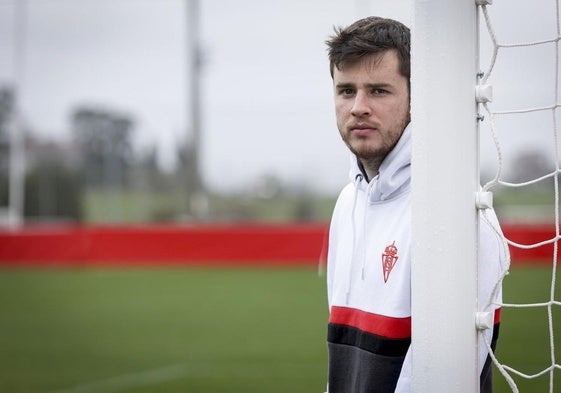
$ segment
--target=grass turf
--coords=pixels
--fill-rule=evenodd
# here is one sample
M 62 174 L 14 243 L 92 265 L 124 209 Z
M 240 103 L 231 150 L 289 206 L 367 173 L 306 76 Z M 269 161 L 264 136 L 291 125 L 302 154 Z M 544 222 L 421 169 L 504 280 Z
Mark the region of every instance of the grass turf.
M 4 271 L 0 272 L 0 347 L 2 351 L 0 369 L 0 392 L 41 392 L 54 391 L 108 378 L 176 367 L 179 371 L 166 382 L 156 379 L 156 383 L 118 391 L 137 392 L 306 392 L 319 390 L 325 383 L 325 324 L 327 309 L 324 299 L 324 278 L 319 278 L 312 269 L 214 270 L 196 269 L 148 270 Z M 141 374 L 128 379 L 142 379 Z
M 325 277 L 318 277 L 314 270 L 302 268 L 294 269 L 155 269 L 131 270 L 0 270 L 0 392 L 89 392 L 203 392 L 207 393 L 242 392 L 322 392 L 326 381 L 326 358 L 325 331 L 327 315 L 325 295 Z M 499 360 L 529 373 L 549 366 L 549 338 L 547 332 L 547 315 L 543 309 L 507 310 L 503 310 L 503 321 L 498 351 Z M 550 268 L 515 268 L 504 285 L 505 299 L 511 302 L 549 300 Z M 529 382 L 516 379 L 521 392 L 548 392 L 548 380 L 546 376 Z M 510 392 L 501 377 L 495 372 L 496 392 Z M 553 320 L 560 334 L 561 319 L 557 310 Z M 556 390 L 561 386 L 560 377 L 556 375 Z
M 529 308 L 503 308 L 501 319 L 500 337 L 497 349 L 497 356 L 500 362 L 528 375 L 533 375 L 551 366 L 551 351 L 547 306 Z M 503 287 L 503 300 L 507 303 L 516 303 L 523 304 L 549 302 L 551 295 L 552 271 L 551 267 L 515 267 L 505 279 Z M 521 393 L 531 393 L 550 392 L 550 373 L 537 378 L 527 379 L 511 374 Z M 553 343 L 555 350 L 556 363 L 561 364 L 561 308 L 557 306 L 552 306 L 552 320 L 554 335 Z M 495 392 L 512 392 L 503 378 L 495 369 Z M 553 392 L 561 392 L 561 370 L 556 370 L 554 374 L 554 387 Z M 561 300 L 560 290 L 557 289 L 555 300 Z M 561 283 L 560 276 L 557 272 L 557 288 Z

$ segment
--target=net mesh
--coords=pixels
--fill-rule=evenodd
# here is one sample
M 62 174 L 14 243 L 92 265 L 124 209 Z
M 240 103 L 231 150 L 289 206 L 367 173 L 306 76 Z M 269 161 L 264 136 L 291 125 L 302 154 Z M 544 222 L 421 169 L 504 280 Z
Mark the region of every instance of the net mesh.
M 554 319 L 555 308 L 561 306 L 561 302 L 556 300 L 556 278 L 560 235 L 559 220 L 559 143 L 558 126 L 559 118 L 559 63 L 561 31 L 559 17 L 559 0 L 553 0 L 546 6 L 551 8 L 547 13 L 552 20 L 540 19 L 536 22 L 544 26 L 550 26 L 550 31 L 539 37 L 546 28 L 533 29 L 530 40 L 520 40 L 507 34 L 510 29 L 501 29 L 498 5 L 480 5 L 479 14 L 481 49 L 481 63 L 488 62 L 487 68 L 479 75 L 481 85 L 501 86 L 505 91 L 491 102 L 481 103 L 483 119 L 481 137 L 487 137 L 491 142 L 496 168 L 490 179 L 483 185 L 483 191 L 508 190 L 512 193 L 525 189 L 543 189 L 545 185 L 553 194 L 553 200 L 543 218 L 553 221 L 550 237 L 531 244 L 524 244 L 502 236 L 504 242 L 512 248 L 527 249 L 552 246 L 551 265 L 552 272 L 549 284 L 549 297 L 538 302 L 526 303 L 511 302 L 505 298 L 499 306 L 505 309 L 542 308 L 546 310 L 549 347 L 549 364 L 536 372 L 513 367 L 503 363 L 497 354 L 491 352 L 490 343 L 486 342 L 493 361 L 513 392 L 519 392 L 516 378 L 534 379 L 545 375 L 549 375 L 549 392 L 561 391 L 561 386 L 554 386 L 554 376 L 561 368 L 555 352 L 555 332 L 561 333 L 561 326 L 556 326 Z M 507 138 L 516 139 L 510 132 L 514 126 L 527 126 L 525 130 L 532 137 L 530 145 L 536 140 L 545 140 L 549 151 L 541 151 L 538 156 L 543 162 L 542 168 L 548 168 L 540 173 L 529 173 L 522 160 L 506 160 Z M 544 5 L 527 2 L 509 3 L 504 11 L 510 16 L 514 11 L 527 24 L 531 24 L 533 9 Z M 542 72 L 533 71 L 533 77 L 529 77 L 531 71 L 526 70 L 517 76 L 515 72 L 501 72 L 509 62 L 511 68 L 532 67 L 533 62 Z M 495 286 L 495 292 L 499 289 L 510 268 L 510 257 L 507 262 Z M 487 303 L 493 302 L 494 292 Z M 542 333 L 527 331 L 528 335 Z M 521 342 L 507 345 L 525 345 Z M 484 54 L 486 44 L 488 53 Z

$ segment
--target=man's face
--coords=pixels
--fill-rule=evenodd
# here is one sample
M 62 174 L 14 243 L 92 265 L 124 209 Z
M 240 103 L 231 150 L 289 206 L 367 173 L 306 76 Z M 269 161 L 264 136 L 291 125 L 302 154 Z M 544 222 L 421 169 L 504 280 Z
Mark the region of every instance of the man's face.
M 337 125 L 342 138 L 349 148 L 361 161 L 365 166 L 373 163 L 376 169 L 398 141 L 404 129 L 410 121 L 410 110 L 408 82 L 406 78 L 399 73 L 399 62 L 395 50 L 389 50 L 375 57 L 367 57 L 355 63 L 346 65 L 339 70 L 335 67 L 333 77 Z

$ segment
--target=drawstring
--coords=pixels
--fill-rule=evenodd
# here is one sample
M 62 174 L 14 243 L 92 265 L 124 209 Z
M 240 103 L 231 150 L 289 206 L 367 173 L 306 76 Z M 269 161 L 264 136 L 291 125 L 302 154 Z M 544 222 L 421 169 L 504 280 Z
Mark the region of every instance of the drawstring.
M 363 178 L 363 174 L 356 174 L 354 182 L 355 190 L 352 208 L 351 212 L 352 228 L 352 260 L 354 258 L 356 247 L 357 242 L 356 227 L 356 219 L 355 214 L 358 197 L 359 189 L 359 185 Z M 346 297 L 345 301 L 347 305 L 349 302 L 351 282 L 352 280 L 352 274 L 353 260 L 350 261 L 349 268 L 348 280 L 346 290 Z
M 352 259 L 349 268 L 349 272 L 346 290 L 346 304 L 349 303 L 351 283 L 352 283 L 352 272 L 356 254 L 360 255 L 361 272 L 360 275 L 363 282 L 365 278 L 366 260 L 366 253 L 367 253 L 365 241 L 365 236 L 367 228 L 367 217 L 369 198 L 372 189 L 376 183 L 376 181 L 371 181 L 368 185 L 365 195 L 362 222 L 362 234 L 363 238 L 360 253 L 357 252 L 357 245 L 358 243 L 356 223 L 356 209 L 358 200 L 359 188 L 359 184 L 363 179 L 363 175 L 359 174 L 355 177 L 354 185 L 355 187 L 355 191 L 351 213 L 352 227 Z
M 371 191 L 376 181 L 371 181 L 368 185 L 366 195 L 364 201 L 363 226 L 362 231 L 363 236 L 363 240 L 366 239 L 367 221 L 368 204 L 370 196 Z M 361 279 L 363 282 L 365 277 L 366 257 L 366 246 L 365 241 L 363 241 L 362 248 L 362 258 L 361 275 Z

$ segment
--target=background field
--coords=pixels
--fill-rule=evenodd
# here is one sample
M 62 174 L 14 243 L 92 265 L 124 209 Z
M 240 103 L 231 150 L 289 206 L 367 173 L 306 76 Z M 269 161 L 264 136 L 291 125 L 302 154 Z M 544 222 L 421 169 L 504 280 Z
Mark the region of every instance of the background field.
M 326 364 L 325 330 L 327 315 L 325 296 L 325 277 L 321 277 L 311 268 L 263 268 L 210 269 L 206 268 L 120 270 L 116 269 L 30 270 L 6 269 L 0 271 L 0 392 L 30 392 L 89 393 L 96 392 L 222 392 L 322 392 L 325 386 Z M 547 316 L 544 309 L 517 311 L 504 310 L 498 355 L 501 360 L 527 372 L 535 372 L 549 365 L 549 338 L 547 334 Z M 550 268 L 515 268 L 505 283 L 505 297 L 512 301 L 543 301 L 549 299 Z M 521 392 L 548 392 L 548 376 L 519 384 Z M 496 393 L 509 391 L 496 373 Z M 561 327 L 561 317 L 557 311 L 554 322 Z M 557 375 L 556 386 L 561 387 L 561 379 Z

